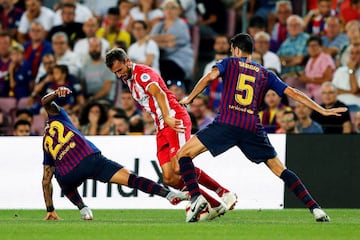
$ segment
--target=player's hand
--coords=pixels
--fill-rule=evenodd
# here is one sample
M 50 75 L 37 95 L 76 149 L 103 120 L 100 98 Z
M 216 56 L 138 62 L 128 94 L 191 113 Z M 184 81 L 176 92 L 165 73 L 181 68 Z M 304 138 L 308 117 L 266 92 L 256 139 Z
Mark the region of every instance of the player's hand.
M 57 93 L 58 97 L 65 97 L 73 92 L 68 88 L 66 87 L 60 87 L 56 90 L 56 95 Z
M 182 133 L 186 132 L 185 131 L 185 126 L 183 125 L 183 121 L 175 118 L 173 117 L 168 117 L 164 118 L 164 120 L 169 127 L 170 127 L 177 132 Z
M 341 116 L 341 113 L 348 111 L 349 110 L 345 107 L 340 107 L 336 108 L 326 109 L 322 112 L 322 115 L 327 116 Z
M 179 104 L 185 106 L 186 108 L 187 105 L 192 103 L 192 100 L 191 100 L 187 97 L 184 98 L 179 101 Z
M 45 216 L 44 220 L 60 220 L 59 216 L 57 215 L 55 211 L 51 212 L 47 212 L 46 216 Z

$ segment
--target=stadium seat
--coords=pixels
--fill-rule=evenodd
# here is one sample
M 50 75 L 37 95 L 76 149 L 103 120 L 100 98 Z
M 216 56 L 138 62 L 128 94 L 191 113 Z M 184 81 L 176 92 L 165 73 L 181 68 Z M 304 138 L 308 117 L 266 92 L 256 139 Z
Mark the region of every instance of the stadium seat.
M 6 97 L 4 98 L 0 98 L 0 109 L 6 114 L 11 114 L 11 112 L 15 110 L 17 106 L 17 103 L 16 98 L 10 97 Z
M 43 133 L 45 125 L 45 117 L 40 114 L 33 116 L 33 122 L 31 130 L 31 132 L 37 135 L 43 135 Z
M 21 98 L 18 100 L 17 107 L 18 109 L 29 108 L 28 103 L 30 99 L 30 97 L 23 97 L 25 98 Z

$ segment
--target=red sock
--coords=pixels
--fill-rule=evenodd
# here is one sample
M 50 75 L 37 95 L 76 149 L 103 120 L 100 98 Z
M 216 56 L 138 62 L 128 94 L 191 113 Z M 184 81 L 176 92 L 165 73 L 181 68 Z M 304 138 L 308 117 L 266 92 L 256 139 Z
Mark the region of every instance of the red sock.
M 200 189 L 200 192 L 205 198 L 208 202 L 212 208 L 216 207 L 220 205 L 220 202 L 216 200 L 216 199 L 211 196 L 206 192 L 204 190 Z
M 200 184 L 213 191 L 217 193 L 217 195 L 221 197 L 224 193 L 229 192 L 229 190 L 220 185 L 220 184 L 208 175 L 202 170 L 197 167 L 195 167 L 196 175 L 197 175 L 199 184 Z

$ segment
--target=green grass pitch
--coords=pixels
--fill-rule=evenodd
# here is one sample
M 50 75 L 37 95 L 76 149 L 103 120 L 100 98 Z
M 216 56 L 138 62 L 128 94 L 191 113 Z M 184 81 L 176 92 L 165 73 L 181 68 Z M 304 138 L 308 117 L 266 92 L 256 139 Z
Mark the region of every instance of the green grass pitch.
M 185 223 L 185 212 L 181 210 L 99 210 L 93 209 L 94 221 L 81 221 L 79 211 L 73 210 L 57 210 L 58 215 L 63 219 L 59 221 L 44 221 L 45 210 L 0 210 L 0 240 L 7 240 L 43 240 L 50 240 L 54 239 L 69 240 L 95 239 L 100 240 L 116 239 L 125 240 L 197 240 L 254 239 L 258 240 L 267 239 L 273 240 L 291 239 L 322 240 L 337 239 L 356 240 L 360 239 L 360 209 L 326 209 L 332 221 L 328 223 L 317 223 L 307 209 L 265 210 L 260 211 L 254 210 L 236 210 L 228 212 L 223 216 L 212 221 L 193 223 Z

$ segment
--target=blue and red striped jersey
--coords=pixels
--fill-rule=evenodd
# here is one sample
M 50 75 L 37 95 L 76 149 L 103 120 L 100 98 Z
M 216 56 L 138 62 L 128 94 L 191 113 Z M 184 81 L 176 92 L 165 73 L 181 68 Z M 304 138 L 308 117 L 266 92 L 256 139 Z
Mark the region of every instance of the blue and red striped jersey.
M 43 165 L 55 166 L 55 172 L 61 176 L 66 174 L 76 167 L 84 158 L 92 154 L 100 152 L 100 151 L 94 144 L 87 140 L 84 136 L 72 123 L 66 112 L 63 108 L 60 108 L 60 114 L 53 116 L 49 115 L 49 123 L 45 130 L 43 140 L 43 146 L 44 156 Z
M 219 110 L 215 119 L 216 122 L 237 126 L 250 131 L 256 132 L 263 129 L 258 113 L 260 107 L 262 103 L 267 90 L 272 89 L 280 96 L 282 96 L 287 84 L 282 81 L 273 73 L 269 71 L 259 64 L 253 61 L 251 62 L 247 62 L 246 58 L 230 57 L 219 61 L 214 65 L 219 69 L 223 82 L 223 90 Z

